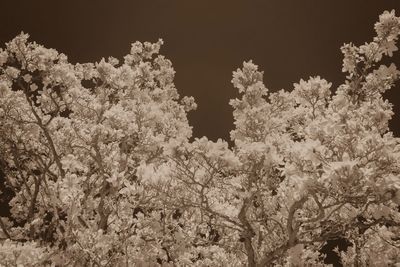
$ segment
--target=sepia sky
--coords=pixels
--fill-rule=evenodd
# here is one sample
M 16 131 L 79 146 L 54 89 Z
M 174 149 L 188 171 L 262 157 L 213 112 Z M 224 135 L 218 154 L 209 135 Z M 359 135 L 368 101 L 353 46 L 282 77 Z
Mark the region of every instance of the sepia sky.
M 396 9 L 396 14 L 400 15 L 400 0 L 337 0 L 333 1 L 309 0 L 299 1 L 277 0 L 273 1 L 265 0 L 200 0 L 173 0 L 109 1 L 98 0 L 64 1 L 28 1 L 12 0 L 2 4 L 0 35 L 1 46 L 22 31 L 29 33 L 34 41 L 67 54 L 71 62 L 91 62 L 98 61 L 103 57 L 113 56 L 120 59 L 130 51 L 130 43 L 137 41 L 155 41 L 161 37 L 165 43 L 160 53 L 171 59 L 177 73 L 175 83 L 181 95 L 189 95 L 194 96 L 198 105 L 198 110 L 190 113 L 189 118 L 196 137 L 206 136 L 213 140 L 218 138 L 229 139 L 229 132 L 233 126 L 232 110 L 228 104 L 229 99 L 238 96 L 230 83 L 232 71 L 240 67 L 243 61 L 251 59 L 265 72 L 264 82 L 271 91 L 282 89 L 292 90 L 293 83 L 317 74 L 333 83 L 334 88 L 342 82 L 345 76 L 341 72 L 341 59 L 340 46 L 347 41 L 359 45 L 371 40 L 374 34 L 373 25 L 384 10 Z M 400 137 L 400 82 L 387 96 L 394 105 L 396 115 L 390 126 Z M 400 53 L 391 58 L 400 67 Z

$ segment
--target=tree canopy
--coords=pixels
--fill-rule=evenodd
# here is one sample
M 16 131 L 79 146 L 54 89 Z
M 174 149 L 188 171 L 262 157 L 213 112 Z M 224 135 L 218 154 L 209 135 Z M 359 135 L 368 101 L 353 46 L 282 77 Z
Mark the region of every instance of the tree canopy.
M 320 249 L 330 240 L 344 237 L 350 244 L 345 251 L 336 251 L 345 266 L 386 266 L 400 263 L 400 139 L 394 136 L 387 125 L 393 114 L 391 104 L 383 98 L 383 93 L 394 85 L 400 74 L 394 64 L 387 66 L 380 63 L 383 57 L 392 57 L 400 31 L 400 18 L 386 10 L 375 25 L 376 35 L 371 42 L 358 46 L 350 43 L 342 46 L 345 82 L 337 88 L 319 76 L 295 83 L 294 90 L 271 92 L 263 84 L 263 74 L 252 61 L 244 62 L 242 67 L 233 72 L 232 84 L 240 94 L 239 98 L 231 100 L 235 128 L 231 133 L 232 147 L 224 140 L 210 141 L 207 137 L 191 139 L 192 133 L 186 114 L 197 107 L 193 98 L 179 96 L 173 82 L 175 73 L 171 62 L 159 53 L 162 43 L 133 43 L 130 52 L 122 61 L 111 57 L 95 63 L 70 64 L 66 55 L 28 40 L 29 36 L 21 32 L 0 51 L 0 165 L 4 178 L 1 199 L 9 199 L 9 213 L 0 218 L 0 264 L 7 266 L 248 266 L 324 266 L 324 256 Z

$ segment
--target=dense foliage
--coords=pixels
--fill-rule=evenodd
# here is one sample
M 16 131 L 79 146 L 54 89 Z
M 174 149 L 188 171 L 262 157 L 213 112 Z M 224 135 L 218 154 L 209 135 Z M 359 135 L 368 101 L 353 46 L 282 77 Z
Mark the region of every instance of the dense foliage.
M 64 55 L 28 40 L 28 34 L 21 34 L 8 43 L 0 52 L 0 163 L 4 178 L 2 199 L 9 197 L 10 213 L 0 218 L 0 266 L 7 266 L 272 266 L 324 266 L 324 258 L 320 248 L 329 240 L 340 237 L 351 242 L 346 251 L 339 252 L 343 264 L 349 266 L 386 266 L 400 263 L 400 140 L 389 131 L 388 122 L 393 114 L 391 104 L 383 98 L 383 93 L 394 85 L 400 74 L 394 65 L 387 66 L 379 64 L 383 56 L 393 56 L 400 31 L 400 19 L 392 12 L 383 12 L 375 26 L 376 35 L 372 42 L 359 46 L 347 44 L 341 48 L 344 56 L 343 65 L 347 80 L 333 91 L 329 82 L 319 77 L 302 80 L 290 91 L 269 92 L 263 83 L 263 73 L 250 61 L 233 73 L 232 85 L 240 92 L 240 98 L 231 100 L 236 128 L 231 132 L 233 147 L 221 139 L 214 143 L 205 137 L 191 141 L 191 131 L 186 114 L 197 107 L 192 97 L 180 98 L 173 83 L 174 71 L 170 61 L 158 54 L 162 41 L 153 44 L 136 42 L 122 62 L 114 58 L 104 59 L 97 63 L 71 64 Z

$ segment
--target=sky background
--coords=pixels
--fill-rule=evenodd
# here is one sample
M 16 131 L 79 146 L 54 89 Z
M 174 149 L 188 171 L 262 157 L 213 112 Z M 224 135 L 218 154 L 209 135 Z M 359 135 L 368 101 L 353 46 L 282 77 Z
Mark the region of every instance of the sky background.
M 155 41 L 162 37 L 165 43 L 160 52 L 171 60 L 177 73 L 175 83 L 181 95 L 194 96 L 199 108 L 189 115 L 190 124 L 194 127 L 194 137 L 206 136 L 213 141 L 220 137 L 229 141 L 229 132 L 233 126 L 232 110 L 228 103 L 230 98 L 234 98 L 238 95 L 230 83 L 232 72 L 242 65 L 242 61 L 252 59 L 265 72 L 264 82 L 272 92 L 281 89 L 292 90 L 294 82 L 318 75 L 328 80 L 336 87 L 344 81 L 344 75 L 341 71 L 342 57 L 339 48 L 343 43 L 352 42 L 359 45 L 371 40 L 374 35 L 373 25 L 383 11 L 395 9 L 400 15 L 400 0 L 337 0 L 333 1 L 307 0 L 300 1 L 222 0 L 180 0 L 104 1 L 100 0 L 62 1 L 24 1 L 15 0 L 2 2 L 2 14 L 0 18 L 0 41 L 2 46 L 22 31 L 30 34 L 32 40 L 66 54 L 72 63 L 98 61 L 103 57 L 113 56 L 122 59 L 130 50 L 130 43 L 137 41 Z M 396 115 L 390 126 L 396 135 L 400 137 L 400 83 L 387 96 L 394 105 Z M 397 52 L 391 60 L 400 67 L 400 56 Z

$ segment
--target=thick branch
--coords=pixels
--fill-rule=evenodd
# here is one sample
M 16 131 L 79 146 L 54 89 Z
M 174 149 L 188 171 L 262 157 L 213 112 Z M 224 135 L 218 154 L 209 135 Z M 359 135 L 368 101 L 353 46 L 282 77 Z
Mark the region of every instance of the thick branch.
M 244 200 L 243 205 L 238 215 L 238 217 L 240 221 L 243 225 L 244 226 L 244 230 L 242 234 L 242 238 L 244 239 L 244 245 L 246 250 L 248 261 L 248 266 L 251 267 L 255 267 L 256 265 L 256 259 L 254 249 L 252 245 L 252 239 L 255 235 L 254 231 L 252 227 L 247 219 L 246 214 L 248 207 L 251 202 L 251 198 L 247 198 L 245 199 Z
M 288 243 L 290 247 L 294 246 L 296 241 L 298 228 L 293 226 L 294 222 L 295 213 L 298 209 L 302 207 L 305 202 L 306 202 L 308 198 L 306 195 L 299 200 L 293 203 L 289 210 L 288 218 L 287 223 L 288 239 Z

